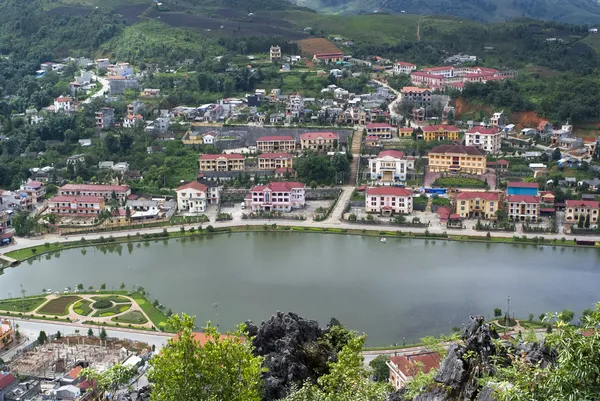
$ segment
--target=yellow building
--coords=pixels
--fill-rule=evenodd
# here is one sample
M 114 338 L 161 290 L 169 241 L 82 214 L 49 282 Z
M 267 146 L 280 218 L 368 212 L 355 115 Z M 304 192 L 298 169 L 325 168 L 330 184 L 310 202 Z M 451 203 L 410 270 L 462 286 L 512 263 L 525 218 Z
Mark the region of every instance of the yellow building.
M 456 198 L 456 214 L 460 215 L 463 218 L 477 218 L 495 220 L 496 218 L 496 212 L 499 208 L 500 197 L 499 193 L 491 192 L 459 192 Z
M 199 157 L 199 171 L 241 171 L 245 169 L 245 157 L 241 154 L 204 154 Z
M 565 222 L 573 224 L 577 224 L 582 215 L 584 220 L 589 218 L 590 224 L 595 226 L 598 222 L 599 210 L 599 202 L 595 201 L 575 200 L 566 200 L 565 215 Z
M 412 138 L 412 137 L 414 130 L 413 128 L 399 128 L 398 133 L 399 137 L 402 138 L 409 137 L 407 138 Z
M 450 172 L 470 174 L 481 175 L 485 173 L 486 165 L 485 151 L 476 147 L 456 145 L 441 145 L 432 149 L 429 153 L 429 166 L 428 168 L 430 172 Z
M 12 342 L 13 338 L 13 331 L 11 326 L 8 320 L 4 320 L 1 325 L 0 328 L 1 332 L 0 333 L 0 349 L 4 348 L 5 347 L 10 343 Z
M 296 141 L 294 137 L 288 136 L 264 136 L 257 139 L 257 149 L 261 152 L 269 153 L 280 152 L 294 152 L 296 148 Z
M 336 133 L 330 132 L 314 132 L 310 133 L 305 133 L 300 135 L 300 144 L 302 150 L 311 150 L 317 152 L 325 151 L 329 151 L 337 149 L 339 142 L 339 137 Z
M 289 169 L 293 168 L 293 157 L 291 154 L 283 153 L 263 153 L 258 158 L 258 170 L 273 170 L 282 168 Z
M 458 141 L 459 137 L 459 129 L 452 125 L 434 125 L 432 126 L 426 126 L 422 128 L 424 140 L 428 142 L 436 140 L 439 141 Z

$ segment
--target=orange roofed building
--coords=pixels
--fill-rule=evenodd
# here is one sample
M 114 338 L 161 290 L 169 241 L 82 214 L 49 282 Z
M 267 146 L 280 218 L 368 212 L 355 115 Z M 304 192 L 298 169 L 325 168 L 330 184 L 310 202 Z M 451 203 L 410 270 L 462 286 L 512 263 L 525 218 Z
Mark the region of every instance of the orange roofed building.
M 290 212 L 294 209 L 304 208 L 305 204 L 305 184 L 298 182 L 271 182 L 266 185 L 258 185 L 252 188 L 250 192 L 246 197 L 245 202 L 247 208 L 254 212 L 260 211 L 269 212 Z
M 426 374 L 433 369 L 437 369 L 440 365 L 441 361 L 441 357 L 438 353 L 432 352 L 425 352 L 409 355 L 397 356 L 390 358 L 390 360 L 386 362 L 390 370 L 390 382 L 395 389 L 398 390 L 403 389 L 406 385 L 421 369 Z
M 385 216 L 389 216 L 395 214 L 410 214 L 413 210 L 412 191 L 408 189 L 390 186 L 383 186 L 381 187 L 367 188 L 365 200 L 365 211 L 368 213 L 380 213 Z

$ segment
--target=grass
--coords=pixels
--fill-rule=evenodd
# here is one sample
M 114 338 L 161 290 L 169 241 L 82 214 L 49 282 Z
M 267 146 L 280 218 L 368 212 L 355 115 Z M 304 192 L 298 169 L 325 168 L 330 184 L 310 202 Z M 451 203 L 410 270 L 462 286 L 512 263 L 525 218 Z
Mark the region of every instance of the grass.
M 146 318 L 141 312 L 137 311 L 132 311 L 123 315 L 113 318 L 112 321 L 117 323 L 136 324 L 144 324 L 148 322 Z
M 107 296 L 97 296 L 91 297 L 92 299 L 96 301 L 101 300 L 105 300 L 117 303 L 130 303 L 130 301 L 128 298 L 118 295 L 111 295 Z
M 122 313 L 128 311 L 131 307 L 131 303 L 127 304 L 118 304 L 113 306 L 109 308 L 99 310 L 95 312 L 92 316 L 93 317 L 104 317 L 111 316 Z
M 0 301 L 0 310 L 4 311 L 19 312 L 30 312 L 36 309 L 46 301 L 46 297 L 33 297 L 31 298 L 25 298 L 24 300 L 18 299 L 4 300 Z
M 68 314 L 69 306 L 78 301 L 82 299 L 78 296 L 62 296 L 55 299 L 50 300 L 39 309 L 36 313 L 42 315 L 63 316 Z
M 168 317 L 161 311 L 151 303 L 150 304 L 149 300 L 142 295 L 136 292 L 132 297 L 138 304 L 146 315 L 147 315 L 154 325 L 162 331 L 169 331 L 170 327 L 168 325 Z
M 73 308 L 74 312 L 78 314 L 83 316 L 87 316 L 92 312 L 92 308 L 90 307 L 91 303 L 91 301 L 83 299 L 74 304 Z
M 475 178 L 459 177 L 438 177 L 431 186 L 436 187 L 441 187 L 448 188 L 446 187 L 467 188 L 486 188 L 486 182 Z

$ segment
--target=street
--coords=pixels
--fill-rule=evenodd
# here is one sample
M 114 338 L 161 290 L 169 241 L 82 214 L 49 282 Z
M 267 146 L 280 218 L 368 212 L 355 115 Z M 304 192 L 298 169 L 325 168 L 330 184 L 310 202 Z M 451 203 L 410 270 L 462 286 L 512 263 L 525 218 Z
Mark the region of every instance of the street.
M 96 80 L 102 84 L 102 89 L 101 89 L 82 102 L 84 104 L 89 104 L 94 98 L 101 97 L 105 96 L 105 95 L 109 90 L 110 89 L 109 82 L 106 78 L 101 77 L 94 74 L 92 74 L 92 79 Z

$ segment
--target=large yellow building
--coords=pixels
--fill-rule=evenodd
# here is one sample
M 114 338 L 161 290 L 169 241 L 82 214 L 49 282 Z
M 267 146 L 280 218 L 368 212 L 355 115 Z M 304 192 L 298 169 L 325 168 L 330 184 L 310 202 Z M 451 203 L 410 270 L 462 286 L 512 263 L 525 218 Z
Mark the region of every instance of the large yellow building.
M 199 171 L 241 171 L 245 169 L 245 157 L 241 154 L 204 154 L 199 157 Z
M 428 142 L 436 140 L 439 141 L 458 141 L 459 137 L 459 129 L 452 125 L 434 125 L 432 126 L 426 126 L 422 128 L 424 140 Z
M 460 218 L 479 218 L 492 220 L 496 219 L 496 212 L 499 208 L 500 197 L 499 193 L 493 192 L 461 192 L 457 194 L 456 201 L 456 213 L 462 217 Z
M 339 142 L 339 135 L 335 133 L 331 132 L 314 132 L 310 133 L 304 133 L 300 135 L 300 144 L 302 150 L 311 150 L 317 152 L 324 152 L 331 151 L 337 149 Z
M 296 141 L 294 137 L 288 136 L 264 136 L 257 139 L 257 149 L 261 152 L 269 153 L 272 152 L 294 152 L 296 148 Z
M 429 166 L 428 168 L 430 172 L 450 172 L 470 174 L 481 175 L 485 173 L 486 165 L 485 151 L 476 147 L 456 145 L 441 145 L 432 149 L 429 153 Z
M 590 224 L 593 225 L 597 225 L 598 221 L 599 211 L 599 202 L 595 201 L 575 200 L 566 200 L 565 217 L 565 221 L 568 223 L 577 224 L 582 215 L 584 220 L 589 218 Z
M 282 168 L 289 169 L 293 168 L 293 155 L 286 153 L 264 153 L 258 156 L 258 170 L 273 170 Z

